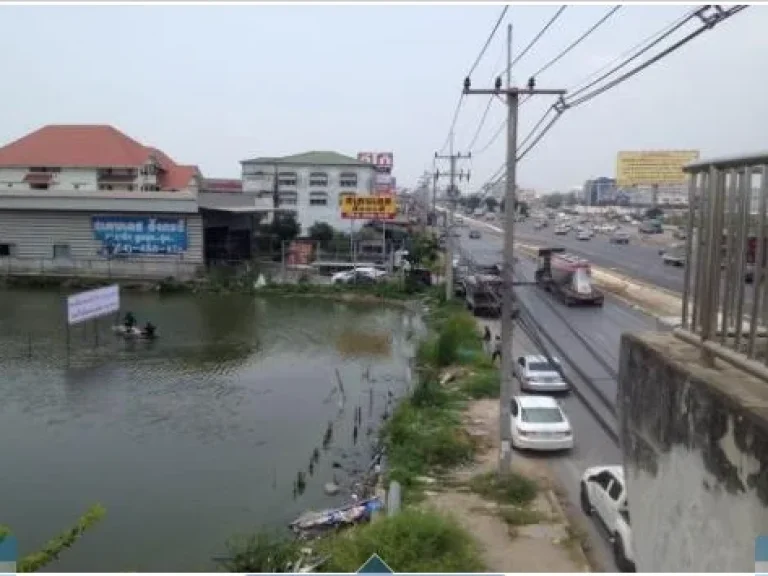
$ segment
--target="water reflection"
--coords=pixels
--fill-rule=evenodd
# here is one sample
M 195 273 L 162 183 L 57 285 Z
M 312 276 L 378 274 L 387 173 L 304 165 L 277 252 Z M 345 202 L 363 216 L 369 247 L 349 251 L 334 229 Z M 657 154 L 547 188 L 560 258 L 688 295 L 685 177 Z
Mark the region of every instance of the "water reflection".
M 282 524 L 309 507 L 332 505 L 354 490 L 356 476 L 368 467 L 376 438 L 372 431 L 391 410 L 391 397 L 403 394 L 416 340 L 408 332 L 421 324 L 399 311 L 285 299 L 267 300 L 236 296 L 176 296 L 163 298 L 150 294 L 126 294 L 123 302 L 142 322 L 149 318 L 158 328 L 159 339 L 154 343 L 125 342 L 110 332 L 111 319 L 70 333 L 70 362 L 67 368 L 61 294 L 10 292 L 0 294 L 0 462 L 14 462 L 13 473 L 0 475 L 0 507 L 3 521 L 17 532 L 23 551 L 39 546 L 97 500 L 107 507 L 107 520 L 62 559 L 53 569 L 79 571 L 133 570 L 170 571 L 205 569 L 229 536 L 265 524 Z M 323 485 L 330 482 L 340 487 L 336 499 L 324 495 Z M 22 337 L 23 333 L 33 334 L 31 358 Z M 356 350 L 364 335 L 375 335 Z

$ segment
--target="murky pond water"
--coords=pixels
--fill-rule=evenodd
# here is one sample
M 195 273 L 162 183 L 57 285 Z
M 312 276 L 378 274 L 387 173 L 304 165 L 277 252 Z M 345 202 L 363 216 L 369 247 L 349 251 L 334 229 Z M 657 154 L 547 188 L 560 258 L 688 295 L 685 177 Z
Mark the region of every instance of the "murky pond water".
M 159 339 L 152 343 L 126 343 L 110 333 L 111 318 L 102 320 L 98 337 L 92 325 L 71 329 L 68 366 L 62 296 L 54 292 L 0 292 L 0 524 L 8 525 L 18 537 L 22 553 L 31 551 L 71 524 L 94 502 L 107 508 L 107 517 L 49 569 L 63 571 L 194 571 L 214 568 L 211 558 L 224 552 L 226 538 L 262 526 L 280 526 L 306 509 L 341 503 L 343 496 L 326 497 L 322 484 L 335 479 L 344 488 L 352 484 L 353 471 L 368 465 L 380 420 L 388 409 L 389 393 L 399 396 L 407 389 L 416 340 L 423 327 L 416 316 L 400 310 L 300 299 L 263 299 L 244 296 L 172 296 L 123 294 L 124 309 L 131 309 L 141 322 L 149 318 L 158 328 Z M 300 469 L 308 475 L 305 493 L 295 496 L 294 482 Z M 360 406 L 364 423 L 353 441 L 354 412 Z M 340 414 L 337 389 L 340 377 L 348 400 Z M 329 422 L 333 422 L 333 439 L 326 451 L 321 444 Z M 319 463 L 307 473 L 314 449 L 320 448 Z

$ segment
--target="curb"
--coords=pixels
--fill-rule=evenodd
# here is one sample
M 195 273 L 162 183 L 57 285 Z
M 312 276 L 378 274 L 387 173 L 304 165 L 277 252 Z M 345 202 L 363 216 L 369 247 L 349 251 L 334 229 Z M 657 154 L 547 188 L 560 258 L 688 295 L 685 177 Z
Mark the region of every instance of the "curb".
M 572 529 L 576 527 L 561 505 L 559 499 L 554 491 L 551 488 L 546 490 L 546 497 L 552 507 L 559 515 L 568 526 Z M 595 568 L 591 564 L 580 540 L 575 543 L 575 547 L 582 563 L 582 567 L 585 572 L 594 572 Z

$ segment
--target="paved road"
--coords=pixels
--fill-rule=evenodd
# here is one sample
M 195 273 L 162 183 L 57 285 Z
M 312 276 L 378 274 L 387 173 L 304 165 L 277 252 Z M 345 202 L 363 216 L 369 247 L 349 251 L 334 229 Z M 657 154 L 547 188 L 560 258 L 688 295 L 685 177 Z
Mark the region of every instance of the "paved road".
M 577 447 L 567 456 L 549 456 L 572 508 L 590 537 L 598 559 L 606 570 L 615 571 L 606 537 L 594 523 L 580 512 L 578 502 L 579 480 L 585 468 L 596 465 L 622 462 L 620 448 L 599 423 L 601 419 L 609 429 L 617 431 L 616 419 L 614 415 L 620 339 L 622 332 L 657 329 L 655 321 L 649 317 L 630 309 L 608 297 L 603 308 L 567 308 L 535 286 L 519 286 L 516 291 L 520 300 L 550 336 L 543 341 L 550 353 L 561 358 L 566 375 L 571 379 L 579 394 L 572 393 L 561 400 L 572 423 Z M 477 240 L 468 239 L 466 227 L 460 240 L 462 250 L 476 260 L 491 263 L 501 261 L 501 237 L 481 228 L 482 238 Z M 515 355 L 538 352 L 536 346 L 520 330 L 516 328 Z M 525 280 L 532 280 L 534 263 L 527 259 L 521 259 L 516 269 Z M 586 405 L 592 405 L 597 417 Z

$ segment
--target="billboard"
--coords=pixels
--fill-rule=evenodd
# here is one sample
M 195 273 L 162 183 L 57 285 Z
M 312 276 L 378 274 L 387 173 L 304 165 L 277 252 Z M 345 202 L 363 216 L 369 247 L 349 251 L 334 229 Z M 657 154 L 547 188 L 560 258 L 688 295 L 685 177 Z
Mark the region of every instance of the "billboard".
M 118 312 L 120 308 L 120 294 L 118 285 L 114 285 L 106 287 L 95 289 L 68 296 L 67 299 L 67 312 L 68 324 L 72 325 L 113 313 Z
M 359 219 L 372 220 L 391 220 L 395 218 L 397 214 L 397 204 L 394 196 L 381 196 L 359 195 L 357 196 L 344 196 L 342 200 L 341 209 L 341 218 L 346 219 L 355 220 Z
M 692 150 L 678 150 L 676 151 L 645 151 L 633 152 L 627 151 L 619 152 L 617 156 L 616 173 L 617 186 L 669 185 L 686 183 L 686 176 L 682 169 L 686 164 L 698 160 L 700 151 Z
M 376 173 L 374 180 L 374 191 L 378 194 L 389 194 L 393 193 L 394 189 L 394 178 L 390 174 L 380 173 Z
M 361 152 L 357 154 L 358 161 L 366 163 L 373 164 L 378 172 L 389 174 L 393 168 L 393 152 Z
M 108 256 L 135 254 L 179 254 L 187 251 L 187 229 L 186 220 L 182 218 L 129 217 L 117 216 L 93 216 L 92 223 L 94 238 L 102 244 L 101 254 Z

